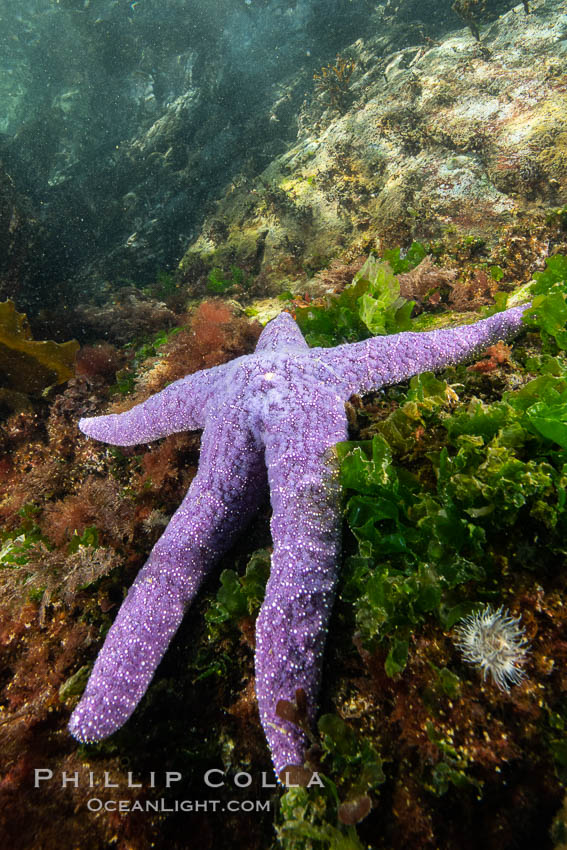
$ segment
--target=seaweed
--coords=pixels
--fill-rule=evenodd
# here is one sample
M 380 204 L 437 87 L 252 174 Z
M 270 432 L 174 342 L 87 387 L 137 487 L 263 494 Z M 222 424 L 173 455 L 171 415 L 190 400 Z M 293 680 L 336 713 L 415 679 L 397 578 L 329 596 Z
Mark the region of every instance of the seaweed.
M 386 663 L 389 674 L 400 672 L 407 657 L 407 636 L 433 611 L 446 628 L 454 622 L 455 587 L 473 582 L 481 584 L 496 571 L 497 542 L 501 533 L 516 524 L 532 538 L 546 534 L 549 552 L 564 553 L 565 507 L 565 451 L 567 447 L 567 365 L 562 376 L 542 375 L 489 406 L 476 398 L 449 414 L 444 403 L 454 391 L 430 374 L 413 378 L 405 402 L 379 424 L 372 442 L 338 444 L 342 482 L 349 492 L 346 515 L 350 527 L 359 544 L 358 554 L 350 559 L 344 592 L 356 600 L 357 621 L 365 640 L 389 638 L 391 649 Z M 439 448 L 419 449 L 420 429 L 437 430 Z M 394 461 L 393 454 L 414 449 L 412 470 Z
M 350 89 L 350 81 L 357 64 L 353 59 L 348 59 L 337 54 L 335 63 L 320 67 L 320 71 L 313 74 L 316 91 L 328 98 L 330 105 L 341 112 L 346 109 L 352 96 Z
M 230 265 L 230 277 L 220 268 L 214 266 L 208 274 L 206 288 L 208 292 L 218 295 L 222 295 L 232 288 L 246 289 L 250 284 L 251 280 L 245 273 L 243 269 L 235 265 Z
M 33 339 L 26 315 L 17 312 L 14 303 L 10 300 L 0 303 L 0 383 L 5 387 L 28 393 L 39 393 L 49 385 L 63 383 L 73 376 L 73 363 L 80 344 L 74 340 L 63 343 L 58 343 L 51 341 L 37 341 Z
M 527 316 L 529 326 L 539 329 L 542 337 L 544 351 L 553 352 L 567 349 L 567 332 L 566 328 L 567 318 L 567 256 L 559 254 L 547 258 L 545 271 L 534 274 L 535 284 L 533 288 L 533 297 L 532 307 Z
M 371 336 L 409 330 L 412 326 L 411 315 L 415 302 L 400 297 L 400 284 L 389 262 L 383 261 L 371 254 L 346 288 L 340 294 L 328 296 L 322 305 L 312 304 L 305 307 L 297 307 L 295 311 L 296 320 L 309 345 L 326 347 L 367 338 Z M 414 268 L 423 260 L 427 252 L 424 246 L 414 242 L 404 258 L 400 258 L 400 250 L 389 252 L 389 256 L 396 269 L 405 271 Z
M 244 576 L 239 576 L 235 570 L 229 569 L 223 570 L 220 576 L 221 584 L 214 600 L 205 614 L 205 618 L 211 640 L 219 636 L 228 624 L 236 623 L 257 614 L 264 596 L 265 586 L 269 575 L 270 557 L 268 550 L 257 550 L 248 561 Z

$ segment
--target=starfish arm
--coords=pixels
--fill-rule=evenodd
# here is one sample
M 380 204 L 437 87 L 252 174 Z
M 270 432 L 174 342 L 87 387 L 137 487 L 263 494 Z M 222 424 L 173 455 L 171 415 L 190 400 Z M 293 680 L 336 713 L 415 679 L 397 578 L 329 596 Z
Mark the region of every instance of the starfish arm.
M 226 369 L 226 364 L 192 374 L 171 384 L 158 393 L 124 413 L 85 418 L 79 420 L 79 427 L 87 436 L 115 445 L 126 446 L 149 442 L 179 431 L 203 428 L 208 404 L 218 391 Z
M 399 382 L 424 371 L 437 370 L 472 358 L 497 341 L 511 339 L 523 329 L 522 316 L 530 304 L 501 312 L 473 324 L 425 332 L 405 332 L 389 336 L 374 337 L 359 343 L 339 346 L 333 349 L 312 349 L 324 363 L 342 378 L 345 398 L 355 392 L 362 393 L 377 389 L 382 386 Z
M 273 512 L 271 526 L 274 545 L 270 575 L 263 604 L 256 624 L 256 689 L 261 720 L 270 747 L 277 776 L 287 765 L 302 765 L 305 759 L 306 739 L 300 729 L 276 715 L 277 700 L 295 700 L 296 689 L 302 688 L 306 693 L 309 719 L 313 720 L 316 710 L 325 640 L 333 601 L 340 551 L 341 529 L 341 504 L 336 455 L 333 450 L 334 443 L 346 439 L 347 425 L 343 402 L 337 395 L 320 386 L 303 388 L 303 403 L 287 410 L 287 417 L 271 418 L 265 437 L 268 474 Z
M 129 591 L 99 653 L 86 689 L 70 720 L 69 730 L 80 741 L 97 741 L 111 734 L 127 720 L 145 692 L 158 665 L 207 571 L 230 546 L 237 533 L 257 509 L 266 491 L 266 477 L 262 454 L 249 434 L 234 417 L 228 416 L 206 426 L 203 436 L 200 469 L 183 501 Z
M 307 350 L 308 346 L 297 324 L 290 314 L 286 312 L 282 312 L 265 326 L 258 340 L 255 351 L 258 352 L 270 352 L 285 348 L 297 348 Z

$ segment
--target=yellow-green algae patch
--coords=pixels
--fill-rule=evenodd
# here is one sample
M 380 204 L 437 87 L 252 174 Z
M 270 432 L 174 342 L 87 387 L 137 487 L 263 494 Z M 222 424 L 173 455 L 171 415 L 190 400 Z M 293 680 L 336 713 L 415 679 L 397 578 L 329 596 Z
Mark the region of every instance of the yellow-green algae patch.
M 63 383 L 74 375 L 73 365 L 76 354 L 80 346 L 75 339 L 64 343 L 57 343 L 51 340 L 42 341 L 34 340 L 25 314 L 16 312 L 14 303 L 9 300 L 0 303 L 0 386 L 28 393 L 38 393 L 49 385 Z

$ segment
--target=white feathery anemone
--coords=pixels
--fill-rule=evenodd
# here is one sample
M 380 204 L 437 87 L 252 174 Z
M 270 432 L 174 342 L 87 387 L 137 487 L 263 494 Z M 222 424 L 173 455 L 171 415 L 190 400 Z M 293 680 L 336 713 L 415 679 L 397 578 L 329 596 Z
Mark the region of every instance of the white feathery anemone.
M 520 683 L 526 674 L 523 667 L 528 649 L 524 628 L 519 625 L 521 618 L 512 616 L 503 606 L 496 610 L 488 604 L 480 610 L 465 617 L 455 629 L 456 643 L 466 661 L 480 667 L 485 681 L 489 674 L 500 689 L 509 692 L 510 686 Z

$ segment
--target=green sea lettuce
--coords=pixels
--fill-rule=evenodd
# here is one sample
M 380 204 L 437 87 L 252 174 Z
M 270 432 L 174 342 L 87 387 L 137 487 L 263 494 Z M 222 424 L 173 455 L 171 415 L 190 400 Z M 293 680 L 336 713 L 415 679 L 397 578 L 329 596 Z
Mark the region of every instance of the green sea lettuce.
M 538 374 L 517 390 L 505 392 L 499 400 L 490 402 L 474 397 L 461 403 L 455 390 L 474 380 L 463 366 L 455 370 L 465 384 L 450 384 L 429 373 L 412 379 L 406 391 L 392 390 L 398 405 L 385 419 L 370 423 L 373 440 L 338 444 L 342 483 L 347 493 L 346 518 L 357 548 L 347 559 L 343 576 L 342 597 L 353 606 L 357 629 L 367 648 L 384 647 L 386 672 L 390 677 L 402 673 L 412 646 L 410 637 L 428 617 L 434 616 L 445 630 L 470 611 L 475 599 L 493 599 L 499 570 L 511 557 L 518 568 L 550 570 L 566 554 L 567 414 L 567 360 L 562 351 L 567 316 L 562 292 L 565 258 L 556 258 L 535 282 L 546 310 L 535 311 L 529 323 L 539 334 L 542 353 L 526 357 L 527 365 Z M 514 547 L 505 554 L 509 529 L 514 528 Z M 536 541 L 546 539 L 544 550 Z
M 525 316 L 525 320 L 529 326 L 540 330 L 544 348 L 553 348 L 553 342 L 558 349 L 567 350 L 567 256 L 558 254 L 547 258 L 545 271 L 533 274 L 535 282 L 532 287 L 533 299 L 531 308 Z
M 329 296 L 322 306 L 312 306 L 296 308 L 296 320 L 309 345 L 327 347 L 368 338 L 372 336 L 409 330 L 412 326 L 411 314 L 415 303 L 400 297 L 400 285 L 389 262 L 382 260 L 371 254 L 348 286 L 338 295 Z M 397 272 L 413 268 L 426 254 L 426 248 L 420 243 L 413 243 L 404 258 L 400 260 L 399 251 L 388 253 Z

